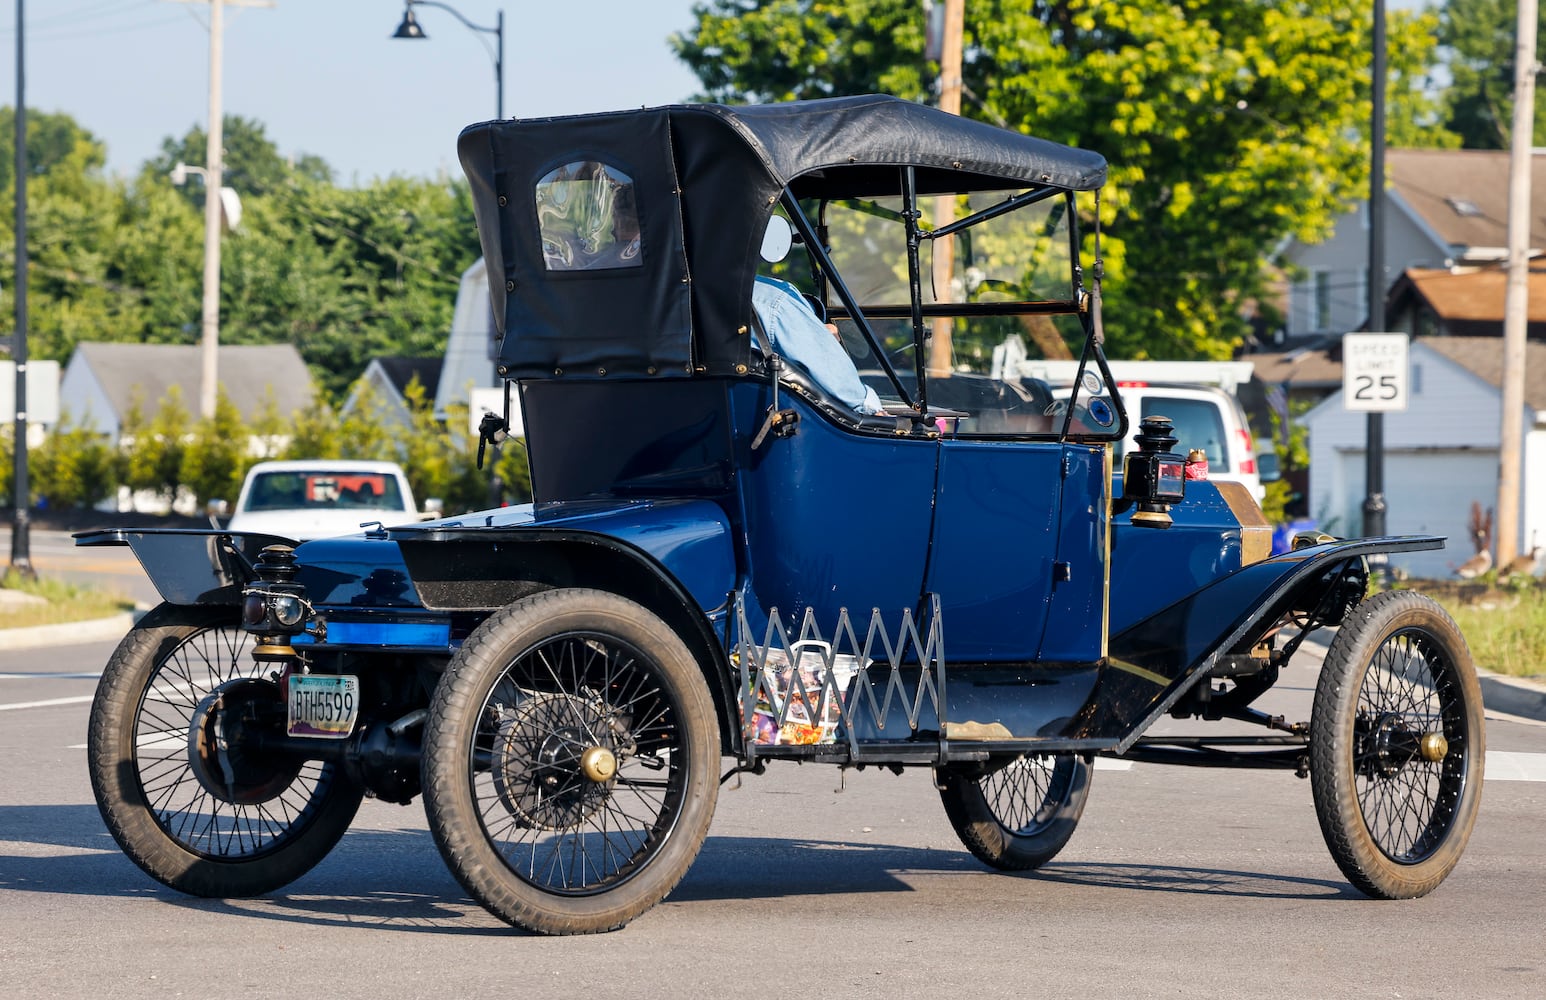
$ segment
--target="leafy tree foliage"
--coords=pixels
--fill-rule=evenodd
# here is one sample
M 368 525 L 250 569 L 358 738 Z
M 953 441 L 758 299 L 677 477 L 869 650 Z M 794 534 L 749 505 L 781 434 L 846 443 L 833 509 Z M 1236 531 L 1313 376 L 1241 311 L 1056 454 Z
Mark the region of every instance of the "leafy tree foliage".
M 1447 127 L 1460 136 L 1464 148 L 1497 149 L 1509 147 L 1512 127 L 1518 0 L 1448 0 L 1439 12 L 1439 41 L 1448 51 L 1446 65 L 1452 81 L 1444 97 Z M 1538 145 L 1546 140 L 1546 102 L 1537 102 L 1532 142 Z M 1546 11 L 1542 12 L 1538 34 L 1546 39 Z
M 238 494 L 246 469 L 251 463 L 250 433 L 239 411 L 222 390 L 218 390 L 214 415 L 198 420 L 183 452 L 180 482 L 193 492 L 200 504 L 216 499 L 234 500 Z
M 110 497 L 116 488 L 114 451 L 102 435 L 90 428 L 76 425 L 67 415 L 52 431 L 39 448 L 29 452 L 29 487 L 36 496 L 44 497 L 52 507 L 90 507 Z
M 967 6 L 963 77 L 968 115 L 1104 153 L 1112 164 L 1101 210 L 1109 351 L 1116 357 L 1226 356 L 1248 333 L 1247 307 L 1268 298 L 1264 257 L 1285 235 L 1317 240 L 1367 189 L 1370 21 L 1367 10 L 1333 0 L 1306 0 L 1290 5 L 1215 0 L 1099 2 L 1095 0 L 975 0 Z M 917 100 L 939 70 L 923 60 L 922 8 L 909 0 L 712 0 L 694 7 L 695 26 L 672 43 L 716 101 L 755 101 L 886 91 Z M 1433 17 L 1399 12 L 1391 20 L 1389 47 L 1397 117 L 1419 138 L 1430 111 L 1419 88 L 1433 51 Z

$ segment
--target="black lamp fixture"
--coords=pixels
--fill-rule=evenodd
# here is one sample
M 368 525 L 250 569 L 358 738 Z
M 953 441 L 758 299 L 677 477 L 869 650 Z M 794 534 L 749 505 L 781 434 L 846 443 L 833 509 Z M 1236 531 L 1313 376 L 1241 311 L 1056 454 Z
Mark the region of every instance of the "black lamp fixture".
M 414 7 L 425 6 L 445 10 L 471 31 L 495 36 L 495 45 L 491 47 L 483 40 L 493 62 L 496 84 L 496 117 L 503 120 L 503 10 L 498 11 L 495 27 L 487 27 L 474 24 L 452 7 L 437 0 L 405 0 L 405 9 L 403 19 L 391 37 L 395 39 L 428 39 L 427 35 L 417 21 Z
M 392 36 L 397 39 L 424 39 L 429 38 L 417 21 L 415 14 L 411 5 L 405 10 L 403 19 Z

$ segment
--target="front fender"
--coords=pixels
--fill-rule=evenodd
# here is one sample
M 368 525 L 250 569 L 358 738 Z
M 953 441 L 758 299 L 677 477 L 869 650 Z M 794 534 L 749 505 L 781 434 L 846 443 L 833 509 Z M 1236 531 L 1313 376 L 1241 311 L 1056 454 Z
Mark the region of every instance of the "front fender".
M 1249 564 L 1128 627 L 1110 640 L 1108 662 L 1085 713 L 1085 735 L 1093 739 L 1117 738 L 1116 751 L 1126 751 L 1141 734 L 1193 686 L 1208 675 L 1218 657 L 1252 643 L 1293 608 L 1315 608 L 1327 588 L 1335 585 L 1336 570 L 1349 561 L 1380 553 L 1441 549 L 1446 539 L 1432 536 L 1406 536 L 1361 539 L 1313 546 Z

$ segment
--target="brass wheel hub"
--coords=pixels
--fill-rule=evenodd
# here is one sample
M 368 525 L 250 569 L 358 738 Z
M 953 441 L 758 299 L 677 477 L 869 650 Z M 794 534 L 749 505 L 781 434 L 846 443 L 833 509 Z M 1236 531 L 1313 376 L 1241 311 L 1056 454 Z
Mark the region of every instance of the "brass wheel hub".
M 1431 762 L 1440 762 L 1448 755 L 1448 741 L 1441 733 L 1435 732 L 1423 733 L 1419 741 L 1419 754 L 1425 760 Z
M 606 782 L 613 778 L 617 770 L 617 761 L 613 752 L 603 747 L 593 746 L 582 752 L 579 763 L 581 773 L 589 780 L 596 783 Z

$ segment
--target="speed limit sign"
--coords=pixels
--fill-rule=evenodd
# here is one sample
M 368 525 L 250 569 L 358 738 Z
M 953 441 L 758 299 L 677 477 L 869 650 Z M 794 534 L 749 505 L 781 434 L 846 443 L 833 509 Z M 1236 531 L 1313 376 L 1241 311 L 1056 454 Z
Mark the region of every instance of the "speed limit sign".
M 1343 402 L 1346 410 L 1380 412 L 1405 410 L 1407 406 L 1409 381 L 1409 336 L 1404 333 L 1350 333 L 1343 336 Z

